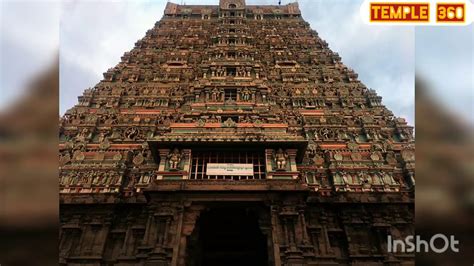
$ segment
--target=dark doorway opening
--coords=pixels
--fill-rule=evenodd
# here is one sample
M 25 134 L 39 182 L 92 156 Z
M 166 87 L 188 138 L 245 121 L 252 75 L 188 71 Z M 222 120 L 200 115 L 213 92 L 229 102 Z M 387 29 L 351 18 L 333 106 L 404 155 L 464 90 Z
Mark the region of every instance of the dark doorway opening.
M 233 207 L 231 208 L 214 208 L 201 214 L 198 220 L 192 236 L 188 243 L 187 256 L 187 265 L 202 266 L 268 266 L 267 243 L 266 237 L 262 233 L 258 224 L 258 218 L 251 209 Z

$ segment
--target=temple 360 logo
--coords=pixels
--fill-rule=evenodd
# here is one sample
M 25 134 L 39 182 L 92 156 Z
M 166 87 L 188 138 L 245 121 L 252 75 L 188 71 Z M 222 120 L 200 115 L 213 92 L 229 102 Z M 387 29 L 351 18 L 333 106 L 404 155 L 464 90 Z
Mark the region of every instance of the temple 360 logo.
M 443 234 L 437 234 L 432 236 L 429 240 L 423 240 L 419 235 L 415 236 L 411 235 L 407 236 L 404 240 L 396 239 L 392 239 L 392 235 L 388 235 L 387 240 L 387 246 L 388 252 L 428 252 L 443 253 L 451 249 L 451 251 L 456 253 L 460 251 L 458 247 L 459 241 L 452 235 L 448 237 Z
M 365 22 L 370 24 L 397 25 L 438 25 L 442 26 L 451 25 L 467 25 L 474 21 L 474 5 L 468 0 L 390 0 L 366 0 L 362 5 L 360 10 L 362 18 Z

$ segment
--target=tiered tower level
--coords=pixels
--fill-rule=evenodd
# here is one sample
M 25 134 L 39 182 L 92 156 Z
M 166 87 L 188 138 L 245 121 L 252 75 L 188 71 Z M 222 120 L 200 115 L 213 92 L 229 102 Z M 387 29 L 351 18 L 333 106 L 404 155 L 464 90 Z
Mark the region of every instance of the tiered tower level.
M 207 6 L 167 4 L 163 17 L 130 52 L 124 54 L 120 63 L 106 72 L 102 81 L 79 97 L 79 103 L 60 118 L 60 197 L 61 215 L 60 260 L 61 264 L 116 265 L 305 265 L 311 264 L 398 265 L 413 264 L 413 254 L 387 252 L 387 234 L 398 240 L 413 233 L 414 144 L 413 129 L 384 106 L 374 90 L 367 88 L 304 20 L 297 3 L 271 6 L 250 6 L 241 1 L 221 0 L 219 5 Z M 239 227 L 244 224 L 251 228 L 252 218 L 264 244 L 261 250 L 256 246 L 260 238 Z

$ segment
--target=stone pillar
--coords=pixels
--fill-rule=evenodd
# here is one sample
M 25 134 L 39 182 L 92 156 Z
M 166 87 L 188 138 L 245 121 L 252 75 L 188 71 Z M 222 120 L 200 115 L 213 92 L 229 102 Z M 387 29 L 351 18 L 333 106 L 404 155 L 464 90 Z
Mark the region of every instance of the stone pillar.
M 190 206 L 183 209 L 181 217 L 182 217 L 181 224 L 180 228 L 178 226 L 179 232 L 178 230 L 179 239 L 176 240 L 179 241 L 179 250 L 177 255 L 178 257 L 176 261 L 178 265 L 186 265 L 186 259 L 189 254 L 186 254 L 187 247 L 188 243 L 188 239 L 193 232 L 196 224 L 197 219 L 198 219 L 201 212 L 204 208 L 203 206 Z
M 273 249 L 274 261 L 275 265 L 281 265 L 280 245 L 279 232 L 280 225 L 278 215 L 279 210 L 278 206 L 271 206 L 270 214 L 271 214 L 272 239 Z
M 321 241 L 322 248 L 321 249 L 322 255 L 334 254 L 334 253 L 331 248 L 330 241 L 327 229 L 328 225 L 324 222 L 322 225 L 320 238 L 319 241 Z
M 310 243 L 308 234 L 307 230 L 306 221 L 304 213 L 305 213 L 305 209 L 303 208 L 302 208 L 298 210 L 299 214 L 299 219 L 300 229 L 302 233 L 302 241 L 301 241 L 303 245 L 309 245 Z
M 156 231 L 156 227 L 154 226 L 155 222 L 155 220 L 152 211 L 150 211 L 147 221 L 145 231 L 145 235 L 143 243 L 146 248 L 151 247 L 153 243 L 154 244 L 156 236 L 155 231 Z
M 299 243 L 301 242 L 301 238 L 298 233 L 300 225 L 299 220 L 299 214 L 296 210 L 294 206 L 287 206 L 283 207 L 279 214 L 280 220 L 284 221 L 282 225 L 285 235 L 286 240 L 285 260 L 286 261 L 285 265 L 303 265 L 304 261 L 303 253 L 299 247 Z
M 186 246 L 186 238 L 183 239 L 182 234 L 182 229 L 184 213 L 183 211 L 184 209 L 181 205 L 177 210 L 177 217 L 178 215 L 176 230 L 176 234 L 174 238 L 174 243 L 172 243 L 173 249 L 173 254 L 171 264 L 173 266 L 182 265 L 180 259 L 181 261 L 181 255 Z M 184 239 L 184 244 L 183 242 Z
M 159 152 L 160 162 L 158 170 L 160 172 L 164 172 L 166 168 L 167 158 L 168 154 L 169 156 L 170 149 L 159 149 L 158 152 Z M 157 180 L 158 179 L 162 179 L 162 176 L 158 176 Z
M 191 157 L 192 153 L 191 149 L 183 149 L 182 152 L 183 156 L 182 161 L 182 163 L 183 179 L 188 179 L 191 168 Z
M 286 152 L 288 153 L 289 161 L 290 171 L 293 172 L 297 172 L 296 162 L 296 158 L 297 150 L 295 149 L 287 149 Z
M 265 157 L 266 169 L 267 173 L 269 173 L 273 172 L 273 167 L 272 163 L 273 157 L 273 149 L 265 149 Z M 267 175 L 267 179 L 272 179 L 272 175 L 268 174 Z
M 155 211 L 150 212 L 148 245 L 151 249 L 145 265 L 170 265 L 170 258 L 172 258 L 169 253 L 173 252 L 169 247 L 169 243 L 170 229 L 172 224 L 175 211 L 171 208 L 161 206 Z

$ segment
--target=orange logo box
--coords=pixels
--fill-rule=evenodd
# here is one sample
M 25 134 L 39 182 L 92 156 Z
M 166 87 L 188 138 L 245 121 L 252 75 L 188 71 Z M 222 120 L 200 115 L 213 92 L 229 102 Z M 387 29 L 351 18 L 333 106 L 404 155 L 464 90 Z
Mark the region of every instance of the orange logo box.
M 465 4 L 463 3 L 437 3 L 437 13 L 436 11 L 437 22 L 452 22 L 456 23 L 456 22 L 460 23 L 465 22 Z
M 398 2 L 390 3 L 386 2 L 384 3 L 370 3 L 370 21 L 373 22 L 429 22 L 429 3 L 404 3 Z

